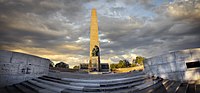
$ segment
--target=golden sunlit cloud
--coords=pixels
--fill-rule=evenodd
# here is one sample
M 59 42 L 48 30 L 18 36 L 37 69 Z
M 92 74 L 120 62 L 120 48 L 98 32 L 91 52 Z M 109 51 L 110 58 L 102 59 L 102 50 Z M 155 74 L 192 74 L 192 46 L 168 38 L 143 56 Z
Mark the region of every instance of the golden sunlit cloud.
M 182 4 L 172 4 L 168 6 L 168 13 L 172 16 L 180 18 L 181 17 L 182 18 L 186 17 L 195 18 L 200 18 L 200 4 L 198 3 L 194 5 L 191 3 L 184 3 Z
M 72 50 L 83 50 L 85 49 L 80 46 L 76 45 L 63 45 L 61 46 L 60 47 L 60 48 Z

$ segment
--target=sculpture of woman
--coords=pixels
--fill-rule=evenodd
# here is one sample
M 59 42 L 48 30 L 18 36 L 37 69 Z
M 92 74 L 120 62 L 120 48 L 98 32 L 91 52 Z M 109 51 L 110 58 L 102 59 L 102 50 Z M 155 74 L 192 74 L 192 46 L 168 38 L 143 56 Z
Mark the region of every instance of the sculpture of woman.
M 98 56 L 99 54 L 99 48 L 96 44 L 92 51 L 92 56 Z

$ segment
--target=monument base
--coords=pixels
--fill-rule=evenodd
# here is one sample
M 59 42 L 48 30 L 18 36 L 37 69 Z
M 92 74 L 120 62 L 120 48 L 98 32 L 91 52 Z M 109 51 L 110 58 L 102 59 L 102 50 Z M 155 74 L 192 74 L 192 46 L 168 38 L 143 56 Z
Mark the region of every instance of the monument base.
M 89 72 L 100 72 L 100 61 L 98 56 L 94 56 L 96 57 L 91 57 L 90 60 L 89 68 Z

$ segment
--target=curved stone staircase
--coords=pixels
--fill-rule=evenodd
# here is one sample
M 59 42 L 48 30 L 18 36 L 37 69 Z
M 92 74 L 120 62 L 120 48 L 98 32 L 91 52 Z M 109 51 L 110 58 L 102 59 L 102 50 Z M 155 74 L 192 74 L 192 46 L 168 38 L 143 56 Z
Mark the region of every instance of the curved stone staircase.
M 159 78 L 150 78 L 142 72 L 138 73 L 140 74 L 136 74 L 128 73 L 123 75 L 125 76 L 117 75 L 112 75 L 99 78 L 92 78 L 92 74 L 90 78 L 85 78 L 90 76 L 91 75 L 83 74 L 83 78 L 82 79 L 80 75 L 71 79 L 69 75 L 64 78 L 52 76 L 46 76 L 40 77 L 22 82 L 20 83 L 5 87 L 0 89 L 0 93 L 200 93 L 200 85 L 191 84 L 176 82 L 178 81 L 163 80 Z M 70 74 L 65 74 L 68 75 Z

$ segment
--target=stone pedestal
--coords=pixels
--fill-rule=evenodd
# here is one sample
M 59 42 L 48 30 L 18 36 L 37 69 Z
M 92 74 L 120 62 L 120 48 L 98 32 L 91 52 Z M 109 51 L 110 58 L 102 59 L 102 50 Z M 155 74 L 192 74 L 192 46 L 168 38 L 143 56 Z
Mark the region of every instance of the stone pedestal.
M 90 58 L 89 72 L 95 72 L 95 71 L 99 72 L 100 70 L 100 58 L 97 56 L 93 57 Z

